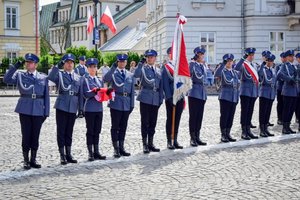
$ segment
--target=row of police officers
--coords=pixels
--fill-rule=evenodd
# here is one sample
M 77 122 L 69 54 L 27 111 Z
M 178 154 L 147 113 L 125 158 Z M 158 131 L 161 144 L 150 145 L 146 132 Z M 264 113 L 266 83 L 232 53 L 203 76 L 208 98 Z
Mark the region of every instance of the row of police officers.
M 112 98 L 108 102 L 111 118 L 111 137 L 115 159 L 124 156 L 130 156 L 124 145 L 129 116 L 134 109 L 135 79 L 139 77 L 140 83 L 137 99 L 140 103 L 141 131 L 144 154 L 161 151 L 153 144 L 159 109 L 164 99 L 167 113 L 166 126 L 167 149 L 183 149 L 178 140 L 178 131 L 182 112 L 185 106 L 185 95 L 173 106 L 174 78 L 174 67 L 171 61 L 171 48 L 167 49 L 169 60 L 160 67 L 155 66 L 157 53 L 154 49 L 146 50 L 145 57 L 141 59 L 134 74 L 125 69 L 128 57 L 125 53 L 117 55 L 117 60 L 101 80 L 96 75 L 99 62 L 96 58 L 85 59 L 85 57 L 80 57 L 80 63 L 74 70 L 75 58 L 73 54 L 65 54 L 48 76 L 35 70 L 40 59 L 35 55 L 29 53 L 25 55 L 25 61 L 19 61 L 6 72 L 4 79 L 5 83 L 18 85 L 20 96 L 15 111 L 19 114 L 22 136 L 22 148 L 24 160 L 24 169 L 37 168 L 42 166 L 36 162 L 40 131 L 43 123 L 49 115 L 50 106 L 48 86 L 48 80 L 52 81 L 57 85 L 58 95 L 54 107 L 56 111 L 56 121 L 57 143 L 59 151 L 61 164 L 77 163 L 71 152 L 74 125 L 77 118 L 85 118 L 86 124 L 86 142 L 89 161 L 107 159 L 99 151 L 99 136 L 101 132 L 103 113 L 103 105 L 98 92 L 103 91 Z M 251 130 L 251 122 L 255 101 L 259 96 L 259 113 L 260 137 L 274 136 L 268 129 L 272 105 L 277 92 L 278 106 L 278 123 L 283 125 L 282 134 L 289 134 L 296 133 L 289 126 L 300 95 L 299 79 L 300 75 L 300 66 L 294 65 L 294 52 L 289 50 L 281 54 L 282 61 L 281 65 L 274 66 L 275 55 L 268 51 L 263 52 L 263 61 L 261 65 L 253 63 L 256 48 L 246 48 L 244 57 L 234 66 L 234 54 L 224 54 L 221 66 L 216 70 L 215 75 L 219 80 L 220 84 L 219 100 L 220 104 L 220 126 L 222 142 L 232 142 L 236 141 L 230 134 L 235 112 L 239 99 L 241 103 L 241 112 L 240 121 L 242 129 L 241 138 L 247 140 L 259 138 Z M 194 50 L 194 56 L 190 64 L 190 71 L 192 83 L 192 87 L 188 94 L 190 146 L 207 145 L 200 138 L 204 108 L 207 98 L 206 86 L 207 66 L 205 62 L 205 49 L 197 46 Z M 174 138 L 172 138 L 172 110 L 175 105 L 175 111 Z M 25 63 L 26 72 L 18 71 Z M 103 90 L 104 82 L 108 83 L 109 89 Z M 300 64 L 300 53 L 295 56 Z

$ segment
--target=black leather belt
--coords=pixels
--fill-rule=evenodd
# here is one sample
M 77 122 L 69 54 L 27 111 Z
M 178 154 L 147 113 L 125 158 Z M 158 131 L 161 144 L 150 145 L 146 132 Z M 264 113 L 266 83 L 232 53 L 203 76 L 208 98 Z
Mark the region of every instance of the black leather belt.
M 21 97 L 26 98 L 36 99 L 40 99 L 44 98 L 44 95 L 29 94 L 21 94 Z
M 60 91 L 59 94 L 66 95 L 74 96 L 78 96 L 78 93 L 77 93 L 73 91 Z
M 117 93 L 117 95 L 126 97 L 131 95 L 131 93 L 123 92 L 125 93 L 119 92 L 115 92 L 116 95 Z

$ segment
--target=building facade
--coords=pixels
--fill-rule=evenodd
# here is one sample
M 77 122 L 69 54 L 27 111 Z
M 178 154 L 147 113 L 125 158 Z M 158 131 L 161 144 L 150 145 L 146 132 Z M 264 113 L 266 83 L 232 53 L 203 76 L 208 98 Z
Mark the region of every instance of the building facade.
M 184 15 L 188 20 L 184 27 L 184 31 L 188 57 L 191 58 L 195 47 L 200 46 L 205 47 L 207 51 L 206 60 L 209 64 L 215 64 L 221 62 L 222 56 L 226 53 L 233 53 L 236 58 L 240 58 L 245 47 L 255 47 L 258 54 L 267 49 L 271 51 L 279 57 L 279 54 L 286 49 L 296 49 L 300 44 L 300 26 L 299 22 L 300 16 L 300 0 L 208 0 L 147 0 L 147 21 L 148 25 L 146 47 L 156 49 L 159 53 L 159 61 L 166 59 L 166 49 L 171 45 L 173 37 L 176 21 L 176 17 L 178 13 Z M 256 56 L 258 62 L 261 56 Z
M 39 4 L 38 0 L 28 0 L 24 1 L 18 0 L 1 0 L 0 5 L 0 58 L 7 57 L 12 61 L 15 57 L 23 56 L 29 52 L 39 55 L 40 50 L 39 41 Z

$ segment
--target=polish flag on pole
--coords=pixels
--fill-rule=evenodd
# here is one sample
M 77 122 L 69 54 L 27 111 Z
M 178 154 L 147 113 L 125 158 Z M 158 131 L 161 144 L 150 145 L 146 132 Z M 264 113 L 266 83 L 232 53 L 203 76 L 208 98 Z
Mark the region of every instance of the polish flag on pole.
M 186 48 L 184 39 L 183 28 L 183 24 L 185 24 L 187 20 L 183 15 L 180 15 L 177 20 L 172 47 L 171 55 L 172 59 L 172 63 L 174 67 L 174 87 L 173 100 L 173 104 L 176 105 L 177 101 L 181 99 L 192 87 L 192 83 L 190 77 L 190 73 L 189 66 L 186 54 Z
M 115 34 L 117 29 L 112 16 L 110 10 L 108 6 L 107 5 L 105 11 L 101 17 L 101 23 L 105 24 L 110 29 L 113 34 Z
M 88 15 L 87 20 L 87 32 L 88 34 L 93 32 L 94 24 L 93 16 L 91 15 L 91 11 L 89 8 L 88 13 L 87 17 Z

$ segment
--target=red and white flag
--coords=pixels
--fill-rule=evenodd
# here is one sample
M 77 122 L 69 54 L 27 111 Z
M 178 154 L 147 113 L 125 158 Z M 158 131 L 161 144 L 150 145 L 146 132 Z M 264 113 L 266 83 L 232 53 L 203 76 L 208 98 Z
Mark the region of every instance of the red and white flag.
M 172 47 L 171 55 L 172 61 L 171 61 L 174 67 L 174 87 L 173 100 L 173 104 L 176 105 L 176 104 L 192 87 L 192 83 L 190 77 L 190 73 L 189 66 L 186 54 L 186 48 L 184 38 L 183 30 L 183 26 L 187 21 L 187 19 L 182 15 L 180 15 L 177 20 Z
M 117 29 L 112 16 L 110 10 L 108 6 L 107 5 L 105 11 L 101 17 L 101 23 L 105 24 L 110 29 L 113 34 L 115 34 Z
M 88 34 L 93 32 L 94 26 L 94 22 L 92 14 L 91 16 L 91 11 L 89 8 L 87 18 L 87 32 Z

